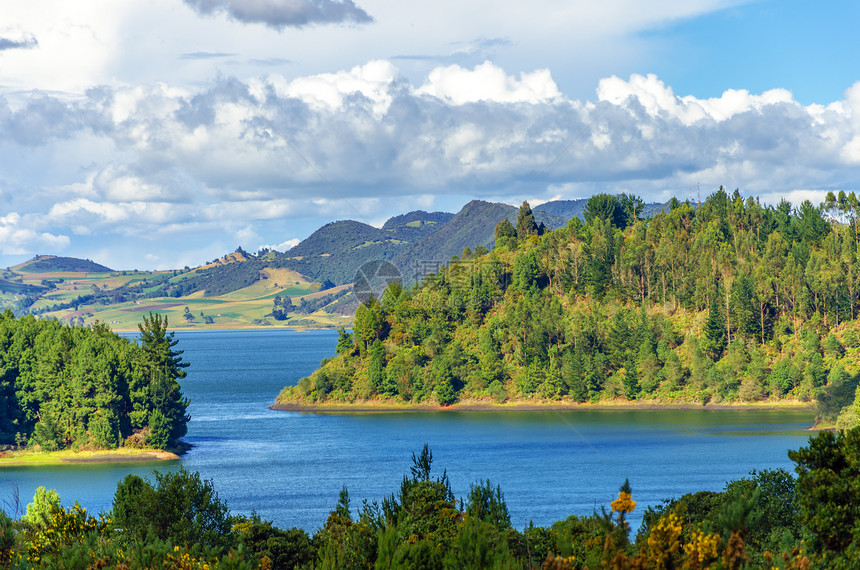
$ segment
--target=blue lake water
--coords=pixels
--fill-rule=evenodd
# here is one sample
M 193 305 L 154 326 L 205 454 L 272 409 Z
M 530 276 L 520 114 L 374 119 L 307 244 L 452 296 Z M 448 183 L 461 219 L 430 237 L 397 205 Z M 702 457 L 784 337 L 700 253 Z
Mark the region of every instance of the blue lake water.
M 312 372 L 323 358 L 333 354 L 338 333 L 331 331 L 296 332 L 281 330 L 176 332 L 185 360 L 192 363 L 182 389 L 191 402 L 188 441 L 195 447 L 179 461 L 166 462 L 0 469 L 0 505 L 11 502 L 16 486 L 23 504 L 29 503 L 37 486 L 57 489 L 66 505 L 78 500 L 91 511 L 109 510 L 117 482 L 130 472 L 151 477 L 153 470 L 176 470 L 180 464 L 210 480 L 234 513 L 256 512 L 281 527 L 297 526 L 312 532 L 323 524 L 345 484 L 356 508 L 364 498 L 378 501 L 397 490 L 411 463 L 411 454 L 429 443 L 438 475 L 446 468 L 456 497 L 466 497 L 471 483 L 487 478 L 502 487 L 515 527 L 522 529 L 529 521 L 546 526 L 571 514 L 588 515 L 613 501 L 624 478 L 629 478 L 638 507 L 629 520 L 635 529 L 646 506 L 659 504 L 661 499 L 699 490 L 722 490 L 726 482 L 747 475 L 751 470 L 781 467 L 794 472 L 786 451 L 806 445 L 813 413 L 801 411 L 613 411 L 320 414 L 280 412 L 267 409 L 281 388 Z

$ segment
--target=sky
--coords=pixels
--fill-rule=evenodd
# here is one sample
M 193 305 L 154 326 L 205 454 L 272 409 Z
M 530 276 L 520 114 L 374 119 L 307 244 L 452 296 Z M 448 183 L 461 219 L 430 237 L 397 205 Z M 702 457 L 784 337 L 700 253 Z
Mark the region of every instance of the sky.
M 780 200 L 820 202 L 828 190 L 860 191 L 860 37 L 853 28 L 860 19 L 860 4 L 852 0 L 650 0 L 434 0 L 79 0 L 4 0 L 0 5 L 0 266 L 11 266 L 43 253 L 91 259 L 115 269 L 166 269 L 203 264 L 241 247 L 252 252 L 267 247 L 284 251 L 326 223 L 349 218 L 379 226 L 389 217 L 416 209 L 455 212 L 472 199 L 535 205 L 548 200 L 586 198 L 599 192 L 636 194 L 649 202 L 704 197 L 721 186 L 774 203 Z

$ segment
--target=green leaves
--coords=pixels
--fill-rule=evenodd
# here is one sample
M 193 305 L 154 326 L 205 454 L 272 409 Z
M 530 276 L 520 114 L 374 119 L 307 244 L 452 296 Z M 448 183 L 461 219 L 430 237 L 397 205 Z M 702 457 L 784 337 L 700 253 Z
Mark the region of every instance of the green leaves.
M 117 485 L 113 506 L 114 526 L 123 529 L 122 536 L 128 543 L 147 539 L 150 533 L 156 538 L 178 544 L 199 544 L 208 548 L 228 546 L 232 539 L 231 528 L 232 524 L 226 504 L 220 500 L 211 481 L 201 479 L 199 474 L 181 468 L 175 473 L 155 473 L 155 485 L 135 475 L 129 475 Z
M 158 409 L 168 421 L 170 440 L 185 435 L 187 401 L 183 398 L 177 379 L 185 376 L 186 365 L 174 347 L 177 342 L 167 330 L 167 320 L 153 314 L 143 320 L 141 345 L 113 333 L 105 325 L 97 324 L 90 328 L 63 325 L 53 320 L 37 320 L 32 317 L 15 318 L 9 313 L 0 317 L 0 445 L 27 441 L 48 451 L 74 446 L 78 447 L 115 448 L 133 433 L 146 427 L 152 411 Z
M 860 532 L 860 427 L 846 432 L 822 432 L 811 438 L 808 447 L 789 452 L 789 457 L 797 463 L 796 470 L 798 474 L 797 486 L 802 523 L 812 532 L 813 539 L 827 549 L 838 552 L 846 549 Z

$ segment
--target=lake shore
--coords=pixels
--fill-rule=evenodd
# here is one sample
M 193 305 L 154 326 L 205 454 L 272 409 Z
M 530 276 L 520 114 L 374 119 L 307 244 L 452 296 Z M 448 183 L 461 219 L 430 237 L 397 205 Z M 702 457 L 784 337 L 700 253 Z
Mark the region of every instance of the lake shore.
M 152 449 L 119 448 L 113 450 L 79 451 L 66 450 L 51 452 L 45 452 L 28 450 L 16 451 L 0 451 L 0 467 L 35 466 L 47 466 L 69 464 L 96 463 L 117 463 L 176 460 L 180 458 L 177 454 L 167 451 Z
M 492 412 L 507 411 L 579 411 L 616 410 L 808 410 L 813 410 L 812 403 L 793 400 L 789 401 L 774 401 L 747 403 L 721 403 L 717 404 L 677 403 L 667 403 L 654 400 L 634 401 L 614 401 L 594 403 L 563 402 L 553 401 L 516 401 L 501 403 L 477 400 L 459 402 L 449 406 L 442 406 L 435 404 L 415 404 L 386 400 L 347 403 L 334 403 L 328 402 L 320 404 L 290 403 L 277 403 L 267 407 L 271 410 L 313 413 L 378 413 L 405 412 L 475 412 L 488 411 Z

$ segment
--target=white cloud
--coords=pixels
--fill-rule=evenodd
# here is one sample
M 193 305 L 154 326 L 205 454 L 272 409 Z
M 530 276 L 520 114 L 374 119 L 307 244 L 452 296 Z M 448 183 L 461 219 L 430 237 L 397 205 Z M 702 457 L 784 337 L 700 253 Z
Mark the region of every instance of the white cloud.
M 257 251 L 264 249 L 274 250 L 281 252 L 285 252 L 299 244 L 301 240 L 297 238 L 292 238 L 284 241 L 278 244 L 272 245 L 262 245 L 258 246 Z
M 774 206 L 785 200 L 796 206 L 798 206 L 805 201 L 809 201 L 815 205 L 822 203 L 825 199 L 828 190 L 814 189 L 796 189 L 794 190 L 781 192 L 777 191 L 773 192 L 761 192 L 756 195 L 763 204 Z
M 236 241 L 242 246 L 244 246 L 250 249 L 251 248 L 250 243 L 258 243 L 262 239 L 251 225 L 247 225 L 240 228 L 234 233 Z
M 60 252 L 69 246 L 70 240 L 68 236 L 36 231 L 28 226 L 28 221 L 22 218 L 20 214 L 13 212 L 0 217 L 0 253 L 7 255 L 29 254 L 40 252 Z
M 116 203 L 95 201 L 85 198 L 78 198 L 69 201 L 53 204 L 47 214 L 47 219 L 53 224 L 73 228 L 76 233 L 87 235 L 95 230 L 108 231 L 129 235 L 144 234 L 159 231 L 161 226 L 183 215 L 172 204 L 164 203 L 128 202 Z
M 701 120 L 708 119 L 718 122 L 728 120 L 737 114 L 749 111 L 760 111 L 767 105 L 788 104 L 797 105 L 790 92 L 784 89 L 771 89 L 759 95 L 752 95 L 747 90 L 726 90 L 720 98 L 698 99 L 691 96 L 679 97 L 674 94 L 673 90 L 651 73 L 645 76 L 634 74 L 626 81 L 615 76 L 601 80 L 597 91 L 599 100 L 623 107 L 631 98 L 641 104 L 649 115 L 678 119 L 685 125 L 689 126 Z
M 652 74 L 601 80 L 595 102 L 562 96 L 547 71 L 514 75 L 489 62 L 470 69 L 447 66 L 431 71 L 416 87 L 389 61 L 375 61 L 343 71 L 291 79 L 276 74 L 249 80 L 224 77 L 195 90 L 163 84 L 96 89 L 77 100 L 32 93 L 17 111 L 0 100 L 0 169 L 6 210 L 22 214 L 3 223 L 8 243 L 70 244 L 68 236 L 134 236 L 152 244 L 165 237 L 232 236 L 225 247 L 280 242 L 284 230 L 275 226 L 281 220 L 327 220 L 348 218 L 378 222 L 406 210 L 442 203 L 453 210 L 475 196 L 509 201 L 525 196 L 537 202 L 558 195 L 568 198 L 599 192 L 632 192 L 650 200 L 663 200 L 675 193 L 682 197 L 699 184 L 708 192 L 720 185 L 758 193 L 818 192 L 833 188 L 857 188 L 860 177 L 860 83 L 848 90 L 841 101 L 803 107 L 782 89 L 756 94 L 734 89 L 707 100 L 679 94 Z M 3 251 L 19 251 L 25 246 L 9 246 Z
M 435 69 L 431 72 L 427 82 L 417 91 L 442 99 L 455 105 L 484 101 L 506 103 L 540 103 L 550 101 L 557 98 L 561 95 L 547 68 L 529 73 L 522 73 L 519 80 L 507 75 L 504 70 L 487 61 L 470 70 L 454 65 Z
M 391 86 L 398 79 L 398 69 L 388 61 L 372 61 L 364 65 L 357 66 L 348 71 L 322 74 L 298 78 L 286 84 L 280 76 L 274 76 L 270 78 L 277 94 L 283 97 L 300 99 L 313 108 L 339 110 L 343 107 L 345 97 L 355 94 L 361 94 L 373 102 L 374 115 L 378 117 L 385 113 L 392 100 Z

